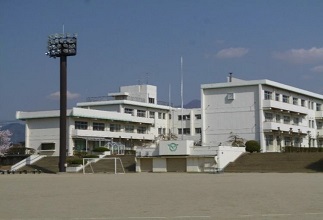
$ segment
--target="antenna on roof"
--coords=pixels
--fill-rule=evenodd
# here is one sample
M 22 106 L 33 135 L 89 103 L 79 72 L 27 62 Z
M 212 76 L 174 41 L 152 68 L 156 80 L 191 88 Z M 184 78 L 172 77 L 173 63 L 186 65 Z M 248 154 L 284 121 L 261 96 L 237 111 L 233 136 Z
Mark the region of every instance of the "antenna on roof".
M 181 55 L 181 116 L 182 114 L 181 119 L 182 119 L 181 122 L 181 138 L 183 141 L 183 58 Z

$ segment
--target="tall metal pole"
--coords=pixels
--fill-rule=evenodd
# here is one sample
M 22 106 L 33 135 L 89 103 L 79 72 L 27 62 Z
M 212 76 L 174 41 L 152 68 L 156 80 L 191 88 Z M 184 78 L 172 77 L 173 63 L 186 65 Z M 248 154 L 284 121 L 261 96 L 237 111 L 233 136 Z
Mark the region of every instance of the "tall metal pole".
M 65 56 L 61 56 L 60 59 L 60 138 L 59 167 L 59 172 L 66 172 L 66 165 L 65 167 L 66 161 L 66 122 L 67 102 L 67 57 Z
M 183 119 L 184 121 L 183 112 L 183 59 L 181 56 L 181 116 L 182 114 L 181 119 L 182 119 L 181 122 L 181 140 L 183 140 Z
M 48 43 L 47 50 L 48 50 L 45 54 L 52 58 L 60 57 L 60 129 L 59 134 L 60 138 L 59 143 L 59 162 L 58 166 L 59 168 L 59 172 L 66 172 L 66 157 L 67 151 L 66 147 L 67 139 L 67 125 L 66 121 L 67 115 L 67 56 L 75 56 L 77 51 L 77 33 L 72 36 L 69 34 L 65 35 L 64 30 L 64 25 L 63 27 L 63 34 L 54 34 L 48 36 Z

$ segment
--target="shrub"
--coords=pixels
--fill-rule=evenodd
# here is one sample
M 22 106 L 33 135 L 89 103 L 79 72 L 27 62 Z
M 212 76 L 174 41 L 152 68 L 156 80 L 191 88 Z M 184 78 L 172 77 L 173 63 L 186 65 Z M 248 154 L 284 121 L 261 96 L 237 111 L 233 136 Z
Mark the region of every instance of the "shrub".
M 71 158 L 67 159 L 67 164 L 72 165 L 78 165 L 83 164 L 83 159 L 79 158 Z
M 81 158 L 86 157 L 87 153 L 88 152 L 82 151 L 74 151 L 74 156 L 79 157 L 77 158 Z
M 96 147 L 98 148 L 94 148 L 93 151 L 94 152 L 102 152 L 109 151 L 109 149 L 105 147 Z
M 251 140 L 247 141 L 245 145 L 246 145 L 246 151 L 251 153 L 256 152 L 260 152 L 260 143 L 259 145 L 258 141 L 254 140 Z

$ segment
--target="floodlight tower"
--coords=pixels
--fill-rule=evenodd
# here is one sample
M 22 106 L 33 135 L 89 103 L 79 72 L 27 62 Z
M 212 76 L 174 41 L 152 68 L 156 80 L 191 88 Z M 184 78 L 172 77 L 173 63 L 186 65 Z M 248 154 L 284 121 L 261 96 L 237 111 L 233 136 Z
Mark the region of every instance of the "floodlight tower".
M 60 140 L 59 163 L 59 172 L 66 172 L 66 125 L 67 103 L 67 56 L 75 56 L 77 49 L 77 35 L 73 33 L 73 36 L 69 34 L 53 34 L 48 37 L 48 52 L 45 54 L 52 58 L 60 57 Z

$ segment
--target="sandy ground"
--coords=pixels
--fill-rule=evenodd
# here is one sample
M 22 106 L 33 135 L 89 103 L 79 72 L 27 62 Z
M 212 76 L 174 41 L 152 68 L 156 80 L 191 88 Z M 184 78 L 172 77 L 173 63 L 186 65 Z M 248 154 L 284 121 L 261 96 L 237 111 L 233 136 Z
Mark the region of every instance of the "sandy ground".
M 76 220 L 117 219 L 247 219 L 323 219 L 323 174 L 316 173 L 308 174 L 284 174 L 276 173 L 264 174 L 258 173 L 248 174 L 203 174 L 169 173 L 160 174 L 152 173 L 140 173 L 136 174 L 42 174 L 12 174 L 0 175 L 0 219 L 71 219 Z

